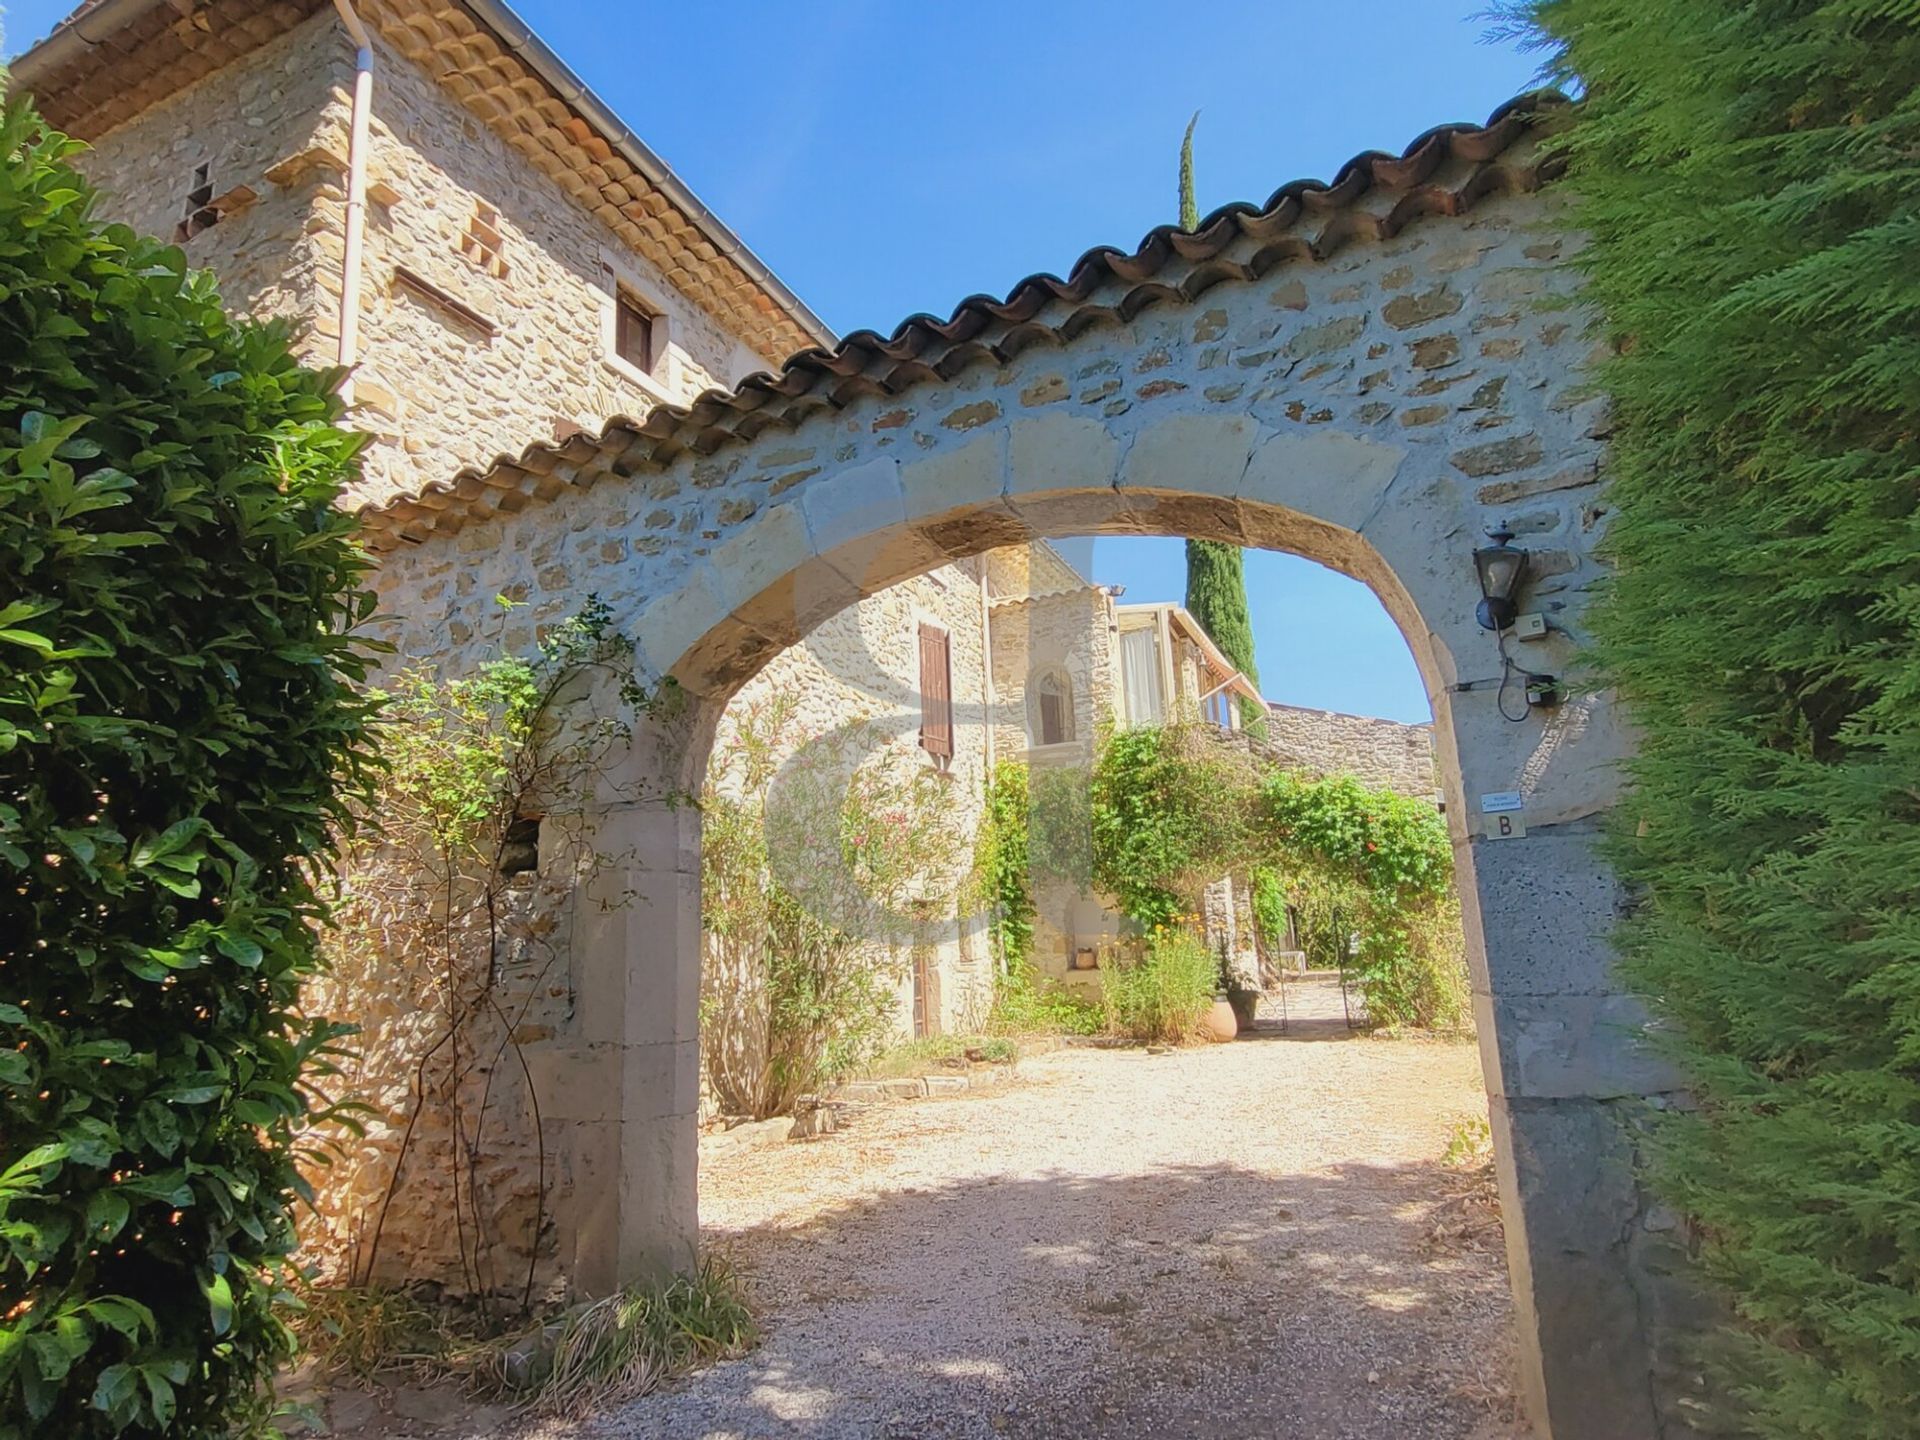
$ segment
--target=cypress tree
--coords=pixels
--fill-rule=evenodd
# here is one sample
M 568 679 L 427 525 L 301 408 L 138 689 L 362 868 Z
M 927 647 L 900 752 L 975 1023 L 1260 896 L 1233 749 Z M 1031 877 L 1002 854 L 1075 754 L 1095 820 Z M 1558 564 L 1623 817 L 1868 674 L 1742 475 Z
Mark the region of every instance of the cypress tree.
M 1186 543 L 1187 575 L 1185 606 L 1231 663 L 1257 687 L 1258 677 L 1254 659 L 1254 642 L 1244 579 L 1244 558 L 1241 548 L 1217 542 L 1190 539 Z M 1181 144 L 1179 167 L 1179 208 L 1181 229 L 1190 232 L 1198 229 L 1200 219 L 1195 196 L 1192 143 L 1198 112 L 1191 117 Z M 1266 719 L 1262 706 L 1243 697 L 1240 702 L 1243 724 L 1256 733 L 1264 732 Z
M 1920 503 L 1920 7 L 1903 0 L 1522 0 L 1510 9 L 1586 97 L 1567 141 L 1588 287 L 1614 349 L 1599 378 L 1615 404 L 1609 545 L 1620 568 L 1599 616 L 1598 661 L 1629 704 L 1642 736 L 1615 848 L 1621 871 L 1645 899 L 1621 936 L 1626 968 L 1674 1037 L 1701 1104 L 1655 1130 L 1655 1179 L 1702 1224 L 1709 1259 L 1741 1321 L 1725 1383 L 1754 1433 L 1797 1440 L 1907 1440 L 1920 1435 Z
M 1186 542 L 1187 578 L 1185 605 L 1229 661 L 1258 687 L 1258 676 L 1253 662 L 1254 640 L 1245 588 L 1243 554 L 1239 547 L 1217 542 L 1190 540 Z M 1266 719 L 1259 704 L 1243 696 L 1240 702 L 1244 725 L 1250 730 L 1263 731 Z

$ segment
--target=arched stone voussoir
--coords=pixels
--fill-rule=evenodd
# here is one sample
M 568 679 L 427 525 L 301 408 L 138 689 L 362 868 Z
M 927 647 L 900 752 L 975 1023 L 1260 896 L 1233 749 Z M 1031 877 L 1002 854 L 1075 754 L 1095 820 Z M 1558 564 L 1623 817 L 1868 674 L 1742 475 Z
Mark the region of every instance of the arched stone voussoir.
M 1360 532 L 1381 505 L 1408 457 L 1406 447 L 1327 428 L 1309 430 L 1294 428 L 1263 433 L 1244 466 L 1235 494 L 1241 499 L 1291 510 L 1347 532 Z

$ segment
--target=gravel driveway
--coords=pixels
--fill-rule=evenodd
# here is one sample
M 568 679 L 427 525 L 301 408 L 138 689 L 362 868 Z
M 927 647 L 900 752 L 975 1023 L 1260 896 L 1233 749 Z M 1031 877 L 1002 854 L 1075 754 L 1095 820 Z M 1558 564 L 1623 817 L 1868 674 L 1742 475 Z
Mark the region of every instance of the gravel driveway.
M 710 1137 L 702 1151 L 702 1211 L 709 1242 L 744 1267 L 765 1315 L 765 1341 L 757 1351 L 588 1422 L 543 1427 L 552 1439 L 753 1440 L 770 1437 L 1395 1437 L 1514 1437 L 1507 1383 L 1510 1315 L 1497 1231 L 1443 1154 L 1459 1120 L 1486 1113 L 1471 1044 L 1352 1037 L 1340 1020 L 1337 988 L 1292 985 L 1292 1031 L 1174 1053 L 1072 1049 L 1023 1060 L 1007 1088 L 957 1098 L 865 1107 L 835 1136 L 789 1143 L 776 1123 Z

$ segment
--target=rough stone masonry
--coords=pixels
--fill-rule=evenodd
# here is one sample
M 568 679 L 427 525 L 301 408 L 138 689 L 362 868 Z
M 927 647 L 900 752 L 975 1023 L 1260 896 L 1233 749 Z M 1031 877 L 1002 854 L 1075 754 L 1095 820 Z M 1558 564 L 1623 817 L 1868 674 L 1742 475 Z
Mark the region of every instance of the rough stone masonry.
M 1329 186 L 1291 186 L 1261 211 L 1224 211 L 1192 236 L 1155 232 L 1133 256 L 1094 251 L 1065 282 L 1035 278 L 1002 303 L 970 302 L 949 322 L 914 321 L 889 341 L 867 333 L 791 361 L 780 376 L 587 440 L 545 448 L 366 514 L 368 535 L 387 552 L 379 582 L 406 651 L 453 671 L 482 657 L 461 632 L 495 593 L 525 594 L 533 623 L 553 623 L 588 589 L 607 597 L 680 703 L 650 722 L 603 798 L 602 850 L 629 857 L 585 920 L 573 966 L 574 1024 L 548 1042 L 568 1100 L 553 1142 L 566 1178 L 560 1245 L 577 1282 L 591 1289 L 691 1257 L 694 1240 L 700 877 L 698 813 L 672 799 L 697 781 L 720 706 L 773 655 L 860 596 L 995 546 L 1049 534 L 1177 534 L 1294 551 L 1370 583 L 1407 637 L 1433 702 L 1438 768 L 1452 826 L 1501 1181 L 1529 1407 L 1555 1440 L 1683 1434 L 1693 1377 L 1674 1347 L 1690 1315 L 1683 1235 L 1640 1192 L 1633 1171 L 1639 1123 L 1678 1083 L 1643 1047 L 1644 1013 L 1614 980 L 1607 938 L 1622 896 L 1592 845 L 1630 743 L 1612 695 L 1590 689 L 1553 708 L 1500 712 L 1501 650 L 1476 623 L 1472 550 L 1493 523 L 1507 519 L 1534 556 L 1526 604 L 1552 621 L 1528 664 L 1564 674 L 1574 663 L 1606 518 L 1602 468 L 1608 415 L 1582 375 L 1590 350 L 1567 259 L 1575 251 L 1533 113 L 1518 107 L 1483 128 L 1433 132 L 1403 158 L 1362 157 Z M 1496 840 L 1481 816 L 1482 795 L 1520 793 L 1515 836 Z

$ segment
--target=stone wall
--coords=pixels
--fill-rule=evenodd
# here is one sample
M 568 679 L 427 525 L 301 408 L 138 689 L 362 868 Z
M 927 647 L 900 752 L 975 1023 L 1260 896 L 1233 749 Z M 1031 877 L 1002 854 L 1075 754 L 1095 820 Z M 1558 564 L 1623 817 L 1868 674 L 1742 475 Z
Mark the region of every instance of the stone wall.
M 792 707 L 771 761 L 782 766 L 805 744 L 851 723 L 864 722 L 887 759 L 941 776 L 948 823 L 970 843 L 981 821 L 985 789 L 987 695 L 985 686 L 982 605 L 983 562 L 971 561 L 942 567 L 889 588 L 825 620 L 803 640 L 777 656 L 730 700 L 716 728 L 709 777 L 725 772 L 729 753 L 745 726 L 755 726 L 775 698 L 785 697 Z M 980 918 L 948 903 L 931 920 L 923 943 L 931 949 L 936 978 L 931 1016 L 938 1031 L 956 1033 L 979 1028 L 992 1001 L 992 963 Z M 954 704 L 954 756 L 942 772 L 918 745 L 921 717 L 918 633 L 922 621 L 939 625 L 949 634 Z M 913 983 L 905 954 L 888 960 L 902 976 L 895 994 L 894 1036 L 902 1040 L 913 1036 Z M 971 867 L 971 848 L 952 854 L 950 872 L 938 878 L 943 890 L 958 889 Z
M 1050 668 L 1064 672 L 1072 687 L 1073 737 L 1069 746 L 1051 747 L 1085 761 L 1101 723 L 1111 717 L 1114 695 L 1112 602 L 1102 590 L 1087 586 L 1067 592 L 997 600 L 990 605 L 995 708 L 995 749 L 999 759 L 1026 759 L 1038 743 L 1038 714 L 1028 690 L 1031 682 Z
M 703 725 L 739 684 L 817 620 L 812 601 L 869 591 L 1032 534 L 1169 533 L 1297 552 L 1369 583 L 1408 638 L 1433 705 L 1462 897 L 1521 1342 L 1520 1374 L 1534 1420 L 1557 1440 L 1635 1440 L 1685 1429 L 1673 1382 L 1654 1367 L 1676 1321 L 1666 1280 L 1633 1254 L 1635 1236 L 1656 1233 L 1634 1177 L 1635 1117 L 1681 1082 L 1644 1041 L 1645 1010 L 1615 979 L 1608 934 L 1621 889 L 1592 849 L 1631 745 L 1615 696 L 1590 688 L 1517 724 L 1502 719 L 1491 687 L 1455 688 L 1497 672 L 1498 646 L 1476 623 L 1472 536 L 1510 516 L 1532 555 L 1526 601 L 1554 622 L 1539 658 L 1558 674 L 1577 663 L 1591 591 L 1603 576 L 1605 402 L 1593 396 L 1563 195 L 1517 161 L 1497 175 L 1440 131 L 1420 153 L 1318 199 L 1287 199 L 1265 220 L 1225 218 L 1181 247 L 1155 238 L 1146 257 L 1087 269 L 1084 287 L 1040 288 L 1004 311 L 980 306 L 960 328 L 913 330 L 917 366 L 873 350 L 763 401 L 751 420 L 715 406 L 710 453 L 661 432 L 552 460 L 512 514 L 395 516 L 428 542 L 391 548 L 378 580 L 390 608 L 406 614 L 405 645 L 453 671 L 473 664 L 470 618 L 506 586 L 526 586 L 528 625 L 597 587 L 641 644 L 650 672 L 674 676 Z M 622 801 L 602 817 L 609 843 L 636 855 L 621 881 L 647 908 L 596 919 L 576 965 L 582 997 L 573 1054 L 603 1102 L 564 1139 L 571 1184 L 561 1251 L 585 1286 L 604 1288 L 650 1264 L 688 1263 L 697 1229 L 698 815 Z M 635 748 L 629 794 L 699 752 L 660 727 Z M 1463 797 L 1519 791 L 1526 833 L 1505 841 L 1485 832 Z
M 1385 787 L 1412 798 L 1432 801 L 1440 790 L 1431 723 L 1409 724 L 1384 719 L 1268 702 L 1267 744 L 1282 764 L 1321 774 L 1351 774 L 1369 785 Z
M 184 243 L 189 264 L 214 270 L 229 308 L 256 317 L 278 316 L 307 326 L 314 315 L 324 248 L 312 228 L 312 193 L 305 184 L 276 184 L 266 174 L 319 144 L 337 78 L 326 61 L 334 27 L 330 12 L 313 18 L 205 80 L 168 98 L 97 141 L 77 158 L 78 167 L 101 189 L 99 212 L 145 233 L 171 241 L 186 213 L 197 165 L 206 164 L 213 196 L 222 198 L 244 185 L 258 197 Z M 332 360 L 332 346 L 310 338 L 303 357 L 318 364 Z
M 679 403 L 779 358 L 755 355 L 673 287 L 669 279 L 517 155 L 460 103 L 384 42 L 376 41 L 355 424 L 375 434 L 357 493 L 374 502 L 580 430 L 595 432 L 613 416 L 642 417 L 662 400 Z M 189 263 L 214 270 L 229 306 L 252 315 L 285 315 L 304 326 L 303 359 L 329 365 L 337 354 L 353 68 L 352 47 L 330 11 L 101 136 L 81 166 L 104 192 L 103 213 L 168 239 L 183 216 L 195 165 L 207 162 L 216 197 L 244 186 L 258 198 L 183 243 Z M 609 358 L 605 332 L 616 284 L 624 284 L 659 314 L 666 336 L 652 374 L 640 377 Z M 461 247 L 482 201 L 501 240 L 496 263 L 480 264 Z
M 362 493 L 376 500 L 580 429 L 596 432 L 611 415 L 642 416 L 663 400 L 680 402 L 769 361 L 746 353 L 717 324 L 679 294 L 659 271 L 516 155 L 495 133 L 391 48 L 378 43 L 369 175 L 393 189 L 394 204 L 369 204 L 359 393 L 364 423 L 382 437 L 368 455 Z M 617 272 L 663 319 L 669 339 L 648 383 L 610 362 L 603 334 Z M 500 239 L 498 274 L 461 252 L 479 202 L 491 207 Z M 322 245 L 330 254 L 344 232 L 344 193 L 331 182 L 318 191 Z M 338 85 L 328 117 L 345 135 L 351 80 L 350 57 L 338 32 L 331 54 Z M 395 275 L 402 268 L 450 294 L 496 327 L 489 335 Z M 321 267 L 323 333 L 337 307 L 338 265 Z

